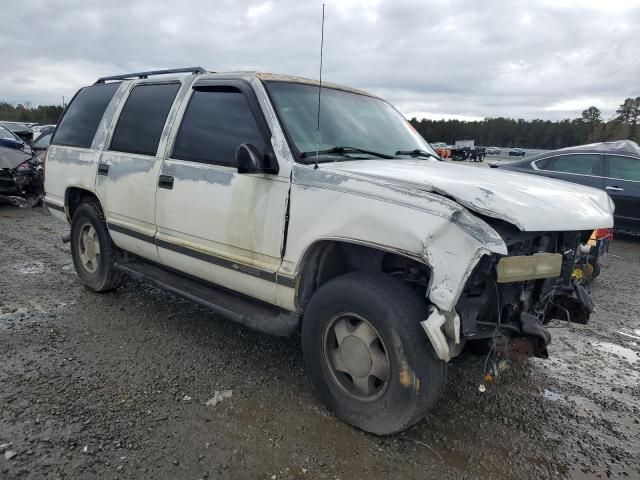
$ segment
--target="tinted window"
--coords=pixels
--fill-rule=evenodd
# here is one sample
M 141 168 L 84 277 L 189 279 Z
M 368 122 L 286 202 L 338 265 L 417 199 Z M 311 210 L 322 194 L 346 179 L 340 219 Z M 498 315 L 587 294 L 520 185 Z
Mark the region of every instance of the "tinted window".
M 99 124 L 108 105 L 120 83 L 109 83 L 109 84 L 89 86 L 80 90 L 67 108 L 57 128 L 52 143 L 55 144 L 88 148 L 90 147 Z
M 183 118 L 176 140 L 172 157 L 203 162 L 227 165 L 235 165 L 235 152 L 238 146 L 243 143 L 250 143 L 257 147 L 260 152 L 265 151 L 265 142 L 245 97 L 240 91 L 232 88 L 217 88 L 194 91 Z
M 601 156 L 597 154 L 581 154 L 579 155 L 564 155 L 552 158 L 546 165 L 544 169 L 560 172 L 588 175 L 594 175 L 598 176 L 602 175 L 601 170 Z
M 140 85 L 133 88 L 121 112 L 113 137 L 110 149 L 123 152 L 151 155 L 156 155 L 159 142 L 168 114 L 180 84 L 156 84 L 152 85 Z
M 609 177 L 619 179 L 638 181 L 640 181 L 640 159 L 618 156 L 608 155 L 609 169 Z

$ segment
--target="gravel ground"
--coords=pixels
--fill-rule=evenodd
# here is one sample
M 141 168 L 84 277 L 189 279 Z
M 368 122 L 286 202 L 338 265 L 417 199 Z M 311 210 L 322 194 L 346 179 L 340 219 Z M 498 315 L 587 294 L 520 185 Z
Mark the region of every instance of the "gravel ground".
M 59 242 L 65 227 L 41 208 L 19 208 L 4 202 L 0 209 L 0 479 L 26 478 L 191 479 L 207 478 L 252 479 L 342 479 L 435 478 L 439 479 L 640 478 L 640 244 L 637 240 L 615 239 L 602 274 L 592 287 L 597 310 L 588 326 L 555 324 L 549 360 L 519 359 L 482 393 L 479 389 L 484 358 L 465 355 L 450 365 L 445 395 L 433 413 L 405 434 L 382 438 L 366 435 L 338 421 L 315 397 L 304 377 L 299 338 L 282 339 L 261 335 L 222 319 L 197 306 L 140 283 L 131 282 L 111 294 L 94 294 L 83 288 L 75 275 L 68 246 Z M 217 392 L 231 390 L 233 395 L 214 406 L 205 405 Z

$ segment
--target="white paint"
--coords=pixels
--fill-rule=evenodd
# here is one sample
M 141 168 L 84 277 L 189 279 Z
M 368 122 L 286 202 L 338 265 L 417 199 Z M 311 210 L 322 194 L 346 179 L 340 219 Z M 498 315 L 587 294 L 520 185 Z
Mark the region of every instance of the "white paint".
M 438 358 L 444 361 L 447 361 L 460 352 L 452 347 L 460 344 L 460 319 L 458 315 L 440 311 L 434 307 L 430 307 L 430 312 L 428 318 L 420 323 L 425 331 L 431 343 Z M 453 339 L 450 334 L 454 335 Z
M 238 263 L 237 271 L 113 232 L 114 242 L 123 248 L 189 274 L 294 311 L 296 289 L 274 283 L 269 275 L 300 277 L 306 255 L 317 242 L 332 240 L 361 244 L 404 255 L 429 265 L 432 271 L 427 295 L 434 308 L 422 324 L 440 359 L 447 360 L 458 354 L 465 341 L 460 334 L 460 319 L 454 309 L 466 281 L 482 255 L 507 254 L 506 245 L 498 233 L 475 213 L 507 221 L 525 231 L 562 231 L 612 227 L 612 204 L 605 192 L 551 179 L 498 170 L 480 169 L 429 160 L 405 159 L 352 161 L 314 166 L 295 164 L 286 139 L 261 80 L 276 78 L 295 82 L 299 79 L 246 72 L 179 76 L 182 85 L 168 117 L 155 158 L 106 151 L 128 92 L 143 80 L 123 82 L 106 111 L 90 150 L 51 145 L 46 166 L 46 199 L 62 206 L 67 188 L 77 186 L 95 192 L 112 222 L 187 248 Z M 194 82 L 200 79 L 245 79 L 254 90 L 272 135 L 271 143 L 279 164 L 279 174 L 241 175 L 233 168 L 170 159 L 170 153 Z M 158 177 L 162 173 L 175 175 L 173 190 L 157 189 Z M 95 181 L 98 161 L 113 165 L 113 175 Z M 263 279 L 242 272 L 242 266 L 258 269 L 268 274 Z M 285 213 L 289 207 L 286 251 L 281 255 L 285 234 Z
M 467 278 L 481 256 L 493 252 L 506 253 L 505 245 L 487 245 L 472 237 L 451 221 L 452 214 L 461 210 L 460 206 L 435 195 L 413 197 L 383 185 L 377 185 L 370 182 L 348 179 L 337 185 L 331 185 L 328 178 L 322 183 L 324 172 L 311 166 L 296 165 L 294 169 L 294 183 L 291 190 L 291 205 L 287 247 L 281 272 L 291 275 L 300 273 L 305 255 L 311 246 L 322 240 L 337 240 L 368 245 L 404 254 L 431 265 L 432 271 L 429 299 L 444 311 L 452 311 Z M 308 174 L 318 178 L 317 182 L 304 176 Z
M 511 223 L 525 231 L 553 231 L 609 228 L 613 226 L 613 210 L 606 193 L 601 190 L 553 179 L 497 169 L 479 169 L 457 164 L 426 160 L 367 160 L 336 163 L 327 168 L 356 176 L 379 179 L 394 183 L 401 188 L 415 188 L 428 192 L 440 192 L 453 198 L 459 203 L 476 212 Z

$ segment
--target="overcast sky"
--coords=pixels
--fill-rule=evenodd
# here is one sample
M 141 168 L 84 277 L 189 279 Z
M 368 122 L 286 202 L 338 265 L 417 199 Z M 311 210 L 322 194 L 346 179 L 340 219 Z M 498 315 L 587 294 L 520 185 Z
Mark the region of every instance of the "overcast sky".
M 391 101 L 408 117 L 475 119 L 492 116 L 554 119 L 573 118 L 590 105 L 597 105 L 608 119 L 625 97 L 640 95 L 640 0 L 481 0 L 326 0 L 324 79 L 372 91 Z M 249 69 L 318 77 L 321 1 L 170 0 L 12 0 L 3 3 L 0 33 L 0 100 L 41 104 L 59 103 L 100 76 L 150 69 L 200 65 L 210 70 Z

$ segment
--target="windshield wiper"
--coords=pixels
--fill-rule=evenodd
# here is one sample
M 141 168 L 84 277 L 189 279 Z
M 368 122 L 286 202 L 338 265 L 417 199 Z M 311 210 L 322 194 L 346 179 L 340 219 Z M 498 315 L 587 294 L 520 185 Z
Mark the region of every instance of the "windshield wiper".
M 424 150 L 419 149 L 415 149 L 413 150 L 400 150 L 395 153 L 395 155 L 405 155 L 413 157 L 418 157 L 423 156 L 430 157 L 434 158 L 438 160 L 442 159 L 438 156 Z
M 318 155 L 345 155 L 351 153 L 362 153 L 381 158 L 389 159 L 393 159 L 394 156 L 382 153 L 349 146 L 337 146 L 330 149 L 323 150 L 317 151 L 309 151 L 301 153 L 301 158 L 305 158 Z

